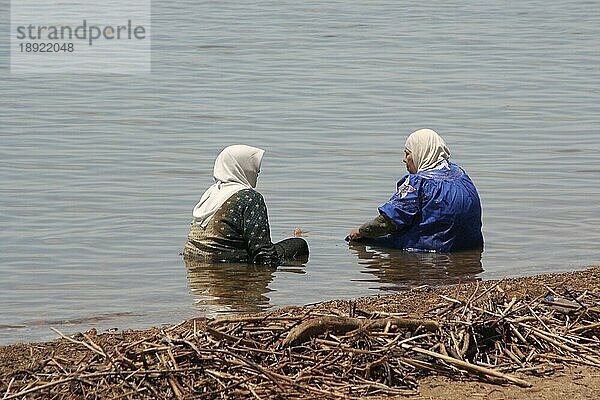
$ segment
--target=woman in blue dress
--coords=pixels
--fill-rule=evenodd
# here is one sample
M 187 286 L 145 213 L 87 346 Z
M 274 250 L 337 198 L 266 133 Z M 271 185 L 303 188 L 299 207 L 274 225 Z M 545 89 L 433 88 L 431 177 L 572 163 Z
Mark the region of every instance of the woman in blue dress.
M 388 201 L 379 208 L 379 215 L 373 220 L 365 223 L 349 232 L 348 239 L 352 241 L 358 240 L 383 247 L 389 247 L 412 251 L 450 252 L 471 249 L 483 249 L 483 238 L 481 230 L 481 204 L 477 190 L 464 169 L 449 161 L 450 152 L 444 140 L 432 129 L 422 129 L 412 133 L 405 142 L 404 161 L 409 174 L 398 181 L 396 191 Z

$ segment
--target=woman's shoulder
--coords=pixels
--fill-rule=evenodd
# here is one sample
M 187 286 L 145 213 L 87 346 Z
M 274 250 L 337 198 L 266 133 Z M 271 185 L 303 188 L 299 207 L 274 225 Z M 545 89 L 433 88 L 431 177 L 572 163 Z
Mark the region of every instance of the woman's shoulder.
M 232 196 L 223 203 L 211 221 L 230 218 L 231 213 L 245 213 L 246 210 L 260 208 L 264 201 L 262 195 L 254 189 L 242 189 L 233 194 Z
M 255 190 L 250 188 L 248 189 L 244 189 L 239 191 L 232 197 L 232 201 L 247 203 L 265 202 L 262 194 Z
M 397 183 L 397 187 L 398 189 L 404 186 L 415 186 L 419 184 L 423 179 L 422 175 L 416 174 L 409 174 L 411 173 L 404 175 Z
M 465 175 L 465 171 L 459 165 L 449 162 L 444 167 L 419 172 L 418 175 L 420 177 L 426 182 L 450 181 L 458 179 Z
M 411 197 L 417 195 L 422 185 L 422 177 L 416 174 L 407 174 L 397 182 L 396 191 L 395 196 L 399 195 L 401 199 L 403 199 L 408 196 Z

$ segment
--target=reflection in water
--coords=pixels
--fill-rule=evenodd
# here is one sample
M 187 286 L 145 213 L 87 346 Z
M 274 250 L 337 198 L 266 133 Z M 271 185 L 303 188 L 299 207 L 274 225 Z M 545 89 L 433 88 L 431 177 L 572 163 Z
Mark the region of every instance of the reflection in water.
M 276 271 L 298 273 L 304 273 L 303 265 L 287 264 L 278 268 L 260 265 L 237 263 L 208 263 L 201 260 L 185 258 L 185 262 L 188 272 L 189 285 L 197 308 L 204 313 L 216 315 L 228 312 L 260 312 L 270 307 L 269 298 L 265 295 L 272 290 L 267 287 L 273 279 L 273 275 Z
M 119 319 L 124 319 L 136 316 L 140 316 L 140 314 L 129 312 L 115 312 L 113 313 L 108 313 L 98 314 L 93 316 L 69 319 L 41 319 L 31 320 L 16 324 L 0 324 L 0 330 L 5 329 L 16 329 L 29 328 L 39 326 L 59 326 L 61 327 L 103 323 L 109 321 L 115 321 Z
M 349 247 L 359 258 L 359 264 L 366 265 L 366 270 L 361 272 L 373 274 L 376 279 L 367 279 L 363 281 L 377 282 L 381 285 L 378 290 L 395 291 L 426 284 L 434 286 L 441 286 L 470 281 L 479 280 L 477 275 L 483 272 L 481 260 L 482 251 L 477 250 L 464 252 L 446 253 L 410 252 L 393 249 L 375 247 L 352 243 Z

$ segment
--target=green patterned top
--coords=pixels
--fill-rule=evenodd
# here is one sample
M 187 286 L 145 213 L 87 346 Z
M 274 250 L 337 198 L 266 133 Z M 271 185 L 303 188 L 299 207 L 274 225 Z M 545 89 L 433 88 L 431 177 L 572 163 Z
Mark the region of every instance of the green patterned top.
M 263 196 L 255 190 L 247 189 L 238 192 L 231 196 L 220 208 L 209 221 L 207 227 L 203 228 L 196 222 L 192 221 L 184 251 L 184 257 L 198 257 L 210 262 L 248 262 L 258 264 L 278 265 L 281 261 L 272 243 L 266 205 Z

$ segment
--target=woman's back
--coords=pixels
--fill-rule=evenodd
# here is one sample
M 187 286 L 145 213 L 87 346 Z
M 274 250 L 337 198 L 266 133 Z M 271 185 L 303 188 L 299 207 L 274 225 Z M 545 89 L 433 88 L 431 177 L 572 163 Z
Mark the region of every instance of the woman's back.
M 484 245 L 481 233 L 481 209 L 479 196 L 473 183 L 464 170 L 455 164 L 449 163 L 447 167 L 407 175 L 398 184 L 398 191 L 378 210 L 404 229 L 377 240 L 382 243 L 397 248 L 412 250 L 448 252 L 467 249 L 480 248 Z
M 261 166 L 264 150 L 246 145 L 233 145 L 225 148 L 216 158 L 213 173 L 215 183 L 206 190 L 193 210 L 193 219 L 184 250 L 186 258 L 194 257 L 210 262 L 243 262 L 256 264 L 277 265 L 284 260 L 307 258 L 309 252 L 307 243 L 302 238 L 292 238 L 281 241 L 274 245 L 271 240 L 266 205 L 262 195 L 255 190 L 256 185 Z
M 255 262 L 260 259 L 260 263 L 271 264 L 270 259 L 274 263 L 277 255 L 272 245 L 266 206 L 262 195 L 253 189 L 245 189 L 237 192 L 224 202 L 204 228 L 193 220 L 183 255 L 200 257 L 208 261 Z

